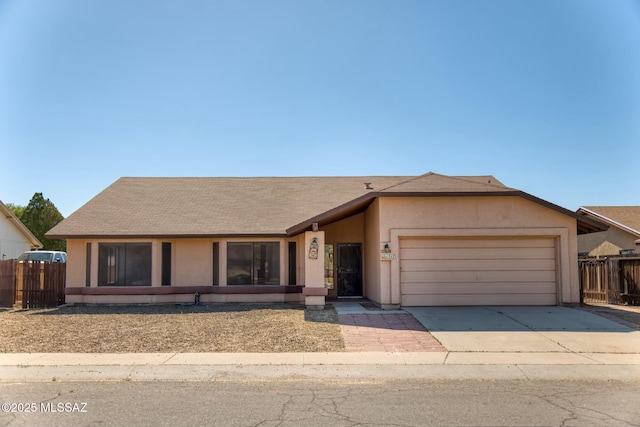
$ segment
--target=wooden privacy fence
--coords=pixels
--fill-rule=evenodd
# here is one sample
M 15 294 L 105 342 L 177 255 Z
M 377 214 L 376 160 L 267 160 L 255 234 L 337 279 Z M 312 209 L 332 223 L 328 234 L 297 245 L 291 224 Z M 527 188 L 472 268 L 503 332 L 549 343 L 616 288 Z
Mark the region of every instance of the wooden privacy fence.
M 581 295 L 581 302 L 587 302 L 640 305 L 640 257 L 608 257 L 606 258 L 584 258 L 579 260 Z
M 23 308 L 39 308 L 54 307 L 64 304 L 65 296 L 66 264 L 53 262 L 33 262 L 19 263 L 13 260 L 0 261 L 0 307 L 11 307 L 15 304 L 21 304 Z

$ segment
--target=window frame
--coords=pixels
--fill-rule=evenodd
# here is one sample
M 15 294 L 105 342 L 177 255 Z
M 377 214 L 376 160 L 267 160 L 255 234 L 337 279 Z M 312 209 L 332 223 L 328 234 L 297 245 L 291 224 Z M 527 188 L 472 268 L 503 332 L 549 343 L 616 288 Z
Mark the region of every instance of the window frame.
M 227 266 L 226 270 L 228 286 L 248 285 L 249 286 L 280 285 L 281 275 L 280 266 L 281 256 L 280 252 L 281 246 L 281 241 L 255 241 L 237 242 L 227 242 Z
M 100 242 L 98 246 L 98 286 L 128 287 L 145 287 L 152 286 L 153 266 L 152 258 L 153 256 L 152 242 Z

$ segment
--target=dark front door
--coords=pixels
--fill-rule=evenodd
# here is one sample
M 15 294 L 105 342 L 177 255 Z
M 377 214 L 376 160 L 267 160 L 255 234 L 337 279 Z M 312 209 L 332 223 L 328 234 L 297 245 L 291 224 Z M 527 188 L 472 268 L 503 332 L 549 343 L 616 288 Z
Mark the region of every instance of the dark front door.
M 362 270 L 362 246 L 360 243 L 350 244 L 339 244 L 337 246 L 337 281 L 338 297 L 359 297 L 363 296 Z

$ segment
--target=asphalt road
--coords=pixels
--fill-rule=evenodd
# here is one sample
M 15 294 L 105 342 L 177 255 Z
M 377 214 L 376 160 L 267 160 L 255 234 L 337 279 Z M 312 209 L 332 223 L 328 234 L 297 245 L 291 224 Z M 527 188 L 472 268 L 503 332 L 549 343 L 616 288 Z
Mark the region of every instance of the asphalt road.
M 0 383 L 0 401 L 3 405 L 0 414 L 0 426 L 198 426 L 323 426 L 640 426 L 640 382 L 628 381 L 442 380 L 297 380 L 293 378 L 288 380 L 232 381 L 116 381 Z

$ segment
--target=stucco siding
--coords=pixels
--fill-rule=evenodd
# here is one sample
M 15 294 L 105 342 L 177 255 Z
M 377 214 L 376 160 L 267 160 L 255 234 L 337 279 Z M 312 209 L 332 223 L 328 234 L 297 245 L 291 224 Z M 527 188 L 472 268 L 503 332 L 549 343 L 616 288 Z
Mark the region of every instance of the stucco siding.
M 393 228 L 465 228 L 544 227 L 552 226 L 576 226 L 576 220 L 543 206 L 520 197 L 503 197 L 439 197 L 411 198 L 397 197 L 381 198 L 381 230 Z
M 380 237 L 380 222 L 379 199 L 376 199 L 369 207 L 365 213 L 365 243 L 364 247 L 365 259 L 365 270 L 364 293 L 366 297 L 374 301 L 378 302 L 382 301 L 381 291 L 384 286 L 381 283 L 381 277 L 387 278 L 390 274 L 385 271 L 385 275 L 380 274 L 390 267 L 380 261 L 379 256 L 381 240 Z
M 176 239 L 173 244 L 172 265 L 172 271 L 174 271 L 171 284 L 173 286 L 205 286 L 213 284 L 213 242 L 209 239 Z
M 586 234 L 578 236 L 578 253 L 587 253 L 592 256 L 618 255 L 621 249 L 635 249 L 635 242 L 639 237 L 611 225 L 608 231 Z
M 362 243 L 364 240 L 364 214 L 361 213 L 322 227 L 321 229 L 325 232 L 325 244 L 348 243 Z
M 66 285 L 68 287 L 81 287 L 86 286 L 86 245 L 87 241 L 84 240 L 70 239 L 67 242 Z M 97 245 L 95 249 L 97 251 Z
M 557 240 L 556 261 L 559 291 L 558 302 L 579 302 L 579 288 L 577 262 L 576 220 L 554 210 L 520 197 L 503 196 L 499 197 L 487 196 L 483 197 L 436 197 L 414 198 L 392 197 L 380 199 L 380 241 L 391 241 L 391 250 L 399 257 L 391 262 L 391 271 L 388 276 L 380 278 L 381 297 L 380 304 L 401 304 L 400 240 L 403 236 L 422 237 L 453 237 L 488 238 L 504 236 L 530 238 L 538 236 Z
M 305 254 L 308 249 L 304 248 L 305 237 L 303 233 L 294 239 L 290 240 L 296 242 L 296 284 L 303 284 L 306 271 L 306 267 L 305 262 L 303 262 Z
M 98 286 L 99 252 L 100 243 L 151 243 L 151 285 L 146 288 L 172 288 L 177 290 L 178 294 L 154 295 L 132 295 L 72 294 L 67 296 L 67 303 L 135 303 L 184 302 L 193 300 L 193 295 L 187 296 L 179 292 L 179 288 L 206 286 L 213 287 L 213 243 L 218 241 L 219 247 L 218 261 L 219 267 L 219 286 L 227 286 L 227 242 L 278 242 L 280 246 L 279 285 L 288 284 L 288 241 L 295 240 L 297 244 L 299 260 L 304 250 L 303 239 L 261 238 L 250 238 L 224 239 L 198 238 L 116 239 L 97 239 L 93 240 L 69 239 L 67 243 L 67 288 L 86 288 L 86 271 L 87 243 L 91 243 L 91 288 L 114 289 L 127 289 L 131 286 Z M 273 302 L 298 301 L 301 296 L 281 294 L 270 297 L 263 295 L 203 295 L 201 302 L 250 301 L 268 301 Z M 171 243 L 171 286 L 162 286 L 162 246 L 164 242 Z M 297 262 L 298 278 L 304 277 L 304 262 Z

